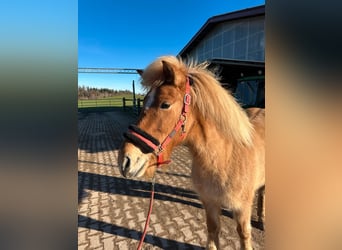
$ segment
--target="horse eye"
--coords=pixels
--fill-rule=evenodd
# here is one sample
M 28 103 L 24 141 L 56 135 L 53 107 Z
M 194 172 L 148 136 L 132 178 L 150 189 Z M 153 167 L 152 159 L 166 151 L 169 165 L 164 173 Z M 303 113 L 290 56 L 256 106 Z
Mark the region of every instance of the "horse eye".
M 168 109 L 171 105 L 169 103 L 165 102 L 163 102 L 160 106 L 161 109 Z

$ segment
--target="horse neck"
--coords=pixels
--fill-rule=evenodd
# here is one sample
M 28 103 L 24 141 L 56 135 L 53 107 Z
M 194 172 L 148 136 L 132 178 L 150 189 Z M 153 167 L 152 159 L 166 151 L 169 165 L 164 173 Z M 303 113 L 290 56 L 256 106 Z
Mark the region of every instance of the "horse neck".
M 192 127 L 188 132 L 186 143 L 194 157 L 198 158 L 198 159 L 203 162 L 205 158 L 207 161 L 216 162 L 218 157 L 228 159 L 230 158 L 233 150 L 233 143 L 222 136 L 222 132 L 215 126 L 216 125 L 200 116 L 195 119 Z

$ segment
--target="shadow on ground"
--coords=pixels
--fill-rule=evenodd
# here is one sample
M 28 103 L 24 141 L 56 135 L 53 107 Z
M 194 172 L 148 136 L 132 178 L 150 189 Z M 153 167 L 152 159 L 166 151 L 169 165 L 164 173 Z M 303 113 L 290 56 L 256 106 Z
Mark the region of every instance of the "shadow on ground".
M 151 183 L 149 182 L 138 180 L 128 179 L 97 174 L 82 172 L 78 171 L 78 202 L 80 203 L 87 195 L 86 189 L 101 192 L 105 192 L 117 195 L 121 195 L 137 197 L 148 198 L 151 196 Z M 154 199 L 164 201 L 176 202 L 181 204 L 203 209 L 203 207 L 196 193 L 190 190 L 157 183 L 155 183 L 155 194 Z M 252 220 L 251 222 L 252 226 L 260 230 L 264 230 L 262 222 Z M 233 215 L 231 211 L 222 208 L 222 215 L 232 219 Z
M 79 149 L 84 150 L 88 153 L 95 153 L 99 152 L 116 150 L 120 147 L 123 140 L 123 134 L 127 129 L 129 124 L 133 123 L 137 120 L 137 116 L 133 113 L 128 111 L 126 112 L 121 108 L 110 108 L 109 112 L 98 112 L 97 109 L 92 110 L 88 111 L 83 111 L 78 113 L 78 145 Z
M 78 218 L 78 226 L 100 231 L 114 235 L 130 238 L 135 240 L 140 241 L 142 236 L 142 232 L 135 230 L 122 227 L 93 219 L 85 216 L 79 215 Z M 169 250 L 178 249 L 188 249 L 201 250 L 206 248 L 204 248 L 196 245 L 180 242 L 173 240 L 165 238 L 154 236 L 150 234 L 146 234 L 144 242 L 159 247 L 163 249 L 171 249 Z

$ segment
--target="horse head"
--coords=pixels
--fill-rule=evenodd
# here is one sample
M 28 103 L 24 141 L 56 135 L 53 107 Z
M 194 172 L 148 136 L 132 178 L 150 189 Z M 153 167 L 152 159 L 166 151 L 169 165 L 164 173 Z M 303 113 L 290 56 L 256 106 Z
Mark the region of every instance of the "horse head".
M 142 85 L 148 89 L 148 93 L 145 97 L 143 107 L 137 122 L 135 125 L 130 125 L 129 129 L 125 134 L 125 139 L 119 151 L 118 164 L 122 175 L 126 177 L 142 177 L 140 176 L 152 177 L 157 167 L 164 165 L 169 162 L 171 154 L 173 148 L 181 143 L 186 138 L 186 132 L 191 126 L 193 122 L 191 116 L 191 94 L 190 80 L 185 66 L 179 63 L 179 60 L 174 57 L 161 57 L 148 66 L 144 71 L 139 71 L 142 81 Z

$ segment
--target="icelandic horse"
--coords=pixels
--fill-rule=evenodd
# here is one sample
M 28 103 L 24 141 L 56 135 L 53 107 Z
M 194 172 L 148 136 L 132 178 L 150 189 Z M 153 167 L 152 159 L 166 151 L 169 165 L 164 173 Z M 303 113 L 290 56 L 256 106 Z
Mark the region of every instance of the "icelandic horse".
M 187 145 L 193 157 L 191 174 L 193 185 L 205 209 L 208 234 L 207 243 L 207 249 L 219 249 L 220 216 L 222 207 L 231 209 L 237 224 L 237 231 L 239 235 L 242 249 L 252 249 L 251 230 L 251 217 L 253 201 L 256 192 L 260 192 L 258 203 L 263 205 L 258 212 L 259 218 L 264 218 L 265 153 L 265 109 L 253 108 L 245 110 L 238 104 L 232 95 L 222 88 L 214 73 L 208 70 L 208 63 L 197 64 L 184 62 L 180 59 L 173 56 L 163 56 L 153 62 L 144 70 L 140 72 L 142 85 L 148 90 L 141 113 L 136 124 L 130 126 L 119 152 L 118 163 L 121 173 L 125 177 L 152 177 L 159 166 L 169 162 L 163 159 L 170 159 L 173 148 L 180 144 Z

